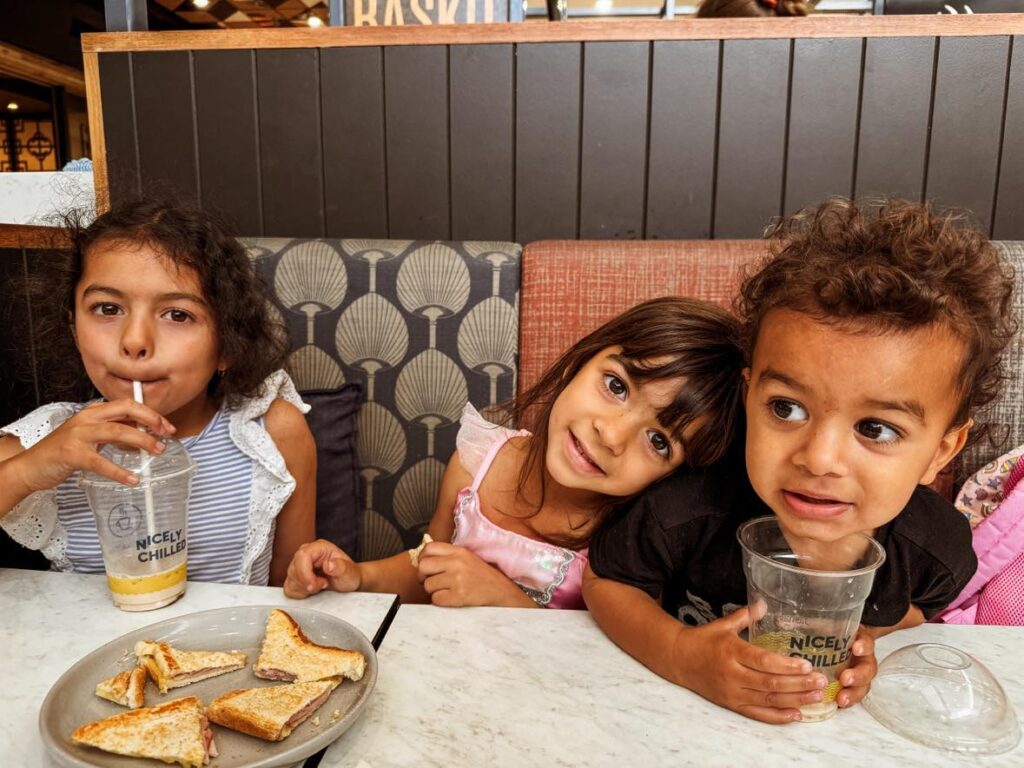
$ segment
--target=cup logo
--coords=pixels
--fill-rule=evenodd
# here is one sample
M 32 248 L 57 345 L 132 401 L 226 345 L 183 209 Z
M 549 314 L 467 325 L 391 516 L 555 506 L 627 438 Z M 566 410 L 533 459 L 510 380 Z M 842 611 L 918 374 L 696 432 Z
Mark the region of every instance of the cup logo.
M 115 506 L 108 515 L 108 528 L 115 535 L 122 538 L 133 535 L 140 527 L 142 520 L 142 512 L 132 504 L 123 503 Z

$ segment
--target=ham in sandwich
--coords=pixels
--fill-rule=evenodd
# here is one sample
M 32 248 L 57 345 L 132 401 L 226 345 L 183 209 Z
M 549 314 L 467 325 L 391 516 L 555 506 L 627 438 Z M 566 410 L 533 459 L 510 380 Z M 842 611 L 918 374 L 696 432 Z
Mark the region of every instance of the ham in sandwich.
M 321 645 L 311 642 L 292 617 L 283 610 L 275 609 L 268 616 L 265 635 L 260 654 L 254 667 L 255 676 L 266 679 L 299 682 L 307 682 L 336 677 L 343 677 L 358 682 L 365 672 L 365 657 L 357 651 Z
M 139 641 L 135 647 L 135 653 L 140 665 L 145 667 L 163 695 L 169 690 L 243 668 L 248 660 L 243 652 L 191 651 L 184 651 L 176 649 L 165 643 L 158 643 L 150 641 Z
M 339 677 L 326 680 L 238 690 L 220 696 L 209 704 L 205 713 L 213 723 L 268 741 L 281 741 L 326 701 L 332 691 L 340 682 Z
M 70 737 L 74 743 L 89 746 L 108 752 L 133 757 L 149 758 L 189 768 L 201 768 L 218 754 L 200 701 L 193 696 L 174 700 L 158 706 L 139 708 L 84 725 L 73 732 Z

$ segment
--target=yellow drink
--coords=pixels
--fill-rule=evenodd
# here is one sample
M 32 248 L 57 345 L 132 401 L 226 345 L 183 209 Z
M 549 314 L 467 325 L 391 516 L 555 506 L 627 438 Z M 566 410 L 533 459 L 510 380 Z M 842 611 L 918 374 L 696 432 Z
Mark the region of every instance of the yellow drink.
M 116 606 L 124 610 L 133 611 L 140 611 L 156 609 L 172 602 L 185 592 L 187 571 L 187 561 L 183 559 L 178 565 L 160 572 L 138 576 L 107 573 L 108 583 Z

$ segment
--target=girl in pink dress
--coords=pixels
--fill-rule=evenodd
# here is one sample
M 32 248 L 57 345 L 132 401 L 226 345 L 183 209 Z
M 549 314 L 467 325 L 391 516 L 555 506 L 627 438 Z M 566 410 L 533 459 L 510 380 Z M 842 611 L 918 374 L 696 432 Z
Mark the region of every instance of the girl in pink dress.
M 512 409 L 515 422 L 534 425 L 530 432 L 490 424 L 469 404 L 462 416 L 456 451 L 447 465 L 425 546 L 380 560 L 356 563 L 334 544 L 321 540 L 303 545 L 291 560 L 284 588 L 287 597 L 303 598 L 326 589 L 398 593 L 403 601 L 450 606 L 480 605 L 530 607 L 584 608 L 580 589 L 590 539 L 612 510 L 681 465 L 704 466 L 719 458 L 737 429 L 743 361 L 734 318 L 721 308 L 698 300 L 666 297 L 637 305 L 583 338 L 556 361 L 533 387 L 516 399 Z

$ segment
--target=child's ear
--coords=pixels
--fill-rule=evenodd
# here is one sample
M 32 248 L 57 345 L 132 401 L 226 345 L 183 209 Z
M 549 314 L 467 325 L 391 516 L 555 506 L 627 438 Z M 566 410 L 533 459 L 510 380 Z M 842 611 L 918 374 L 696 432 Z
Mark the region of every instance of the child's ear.
M 961 451 L 966 443 L 970 430 L 973 425 L 973 420 L 969 419 L 962 425 L 947 432 L 943 437 L 930 464 L 919 482 L 922 485 L 927 485 L 933 482 L 938 473 Z
M 743 400 L 745 400 L 748 392 L 750 383 L 751 375 L 751 371 L 750 367 L 746 367 L 742 369 L 741 375 L 743 379 L 742 394 Z

